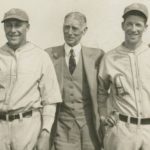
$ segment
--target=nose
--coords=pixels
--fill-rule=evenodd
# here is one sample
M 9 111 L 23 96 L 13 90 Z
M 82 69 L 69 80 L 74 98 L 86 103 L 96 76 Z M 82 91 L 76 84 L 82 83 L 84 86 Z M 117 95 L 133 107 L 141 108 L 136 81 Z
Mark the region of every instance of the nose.
M 132 25 L 132 31 L 135 32 L 137 30 L 136 25 Z
M 13 25 L 11 28 L 11 32 L 16 32 L 16 29 Z
M 72 28 L 70 27 L 68 30 L 68 34 L 72 34 L 73 32 Z

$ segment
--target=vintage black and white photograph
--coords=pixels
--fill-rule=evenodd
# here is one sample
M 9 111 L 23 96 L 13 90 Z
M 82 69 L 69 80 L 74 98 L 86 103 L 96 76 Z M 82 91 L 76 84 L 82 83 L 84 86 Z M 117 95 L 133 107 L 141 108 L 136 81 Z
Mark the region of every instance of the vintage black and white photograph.
M 150 0 L 47 0 L 0 0 L 0 101 L 0 150 L 150 150 L 150 30 L 149 26 L 150 22 Z

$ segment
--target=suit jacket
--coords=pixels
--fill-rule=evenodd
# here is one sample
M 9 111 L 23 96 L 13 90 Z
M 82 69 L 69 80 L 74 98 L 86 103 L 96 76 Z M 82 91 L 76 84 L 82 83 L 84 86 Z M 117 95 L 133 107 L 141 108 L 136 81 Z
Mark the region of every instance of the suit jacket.
M 90 48 L 82 46 L 82 50 L 81 50 L 83 57 L 83 63 L 85 70 L 86 75 L 87 77 L 87 81 L 89 86 L 91 99 L 92 103 L 92 108 L 93 121 L 95 128 L 96 134 L 98 138 L 100 143 L 102 143 L 102 139 L 100 131 L 100 122 L 98 110 L 97 94 L 98 80 L 98 71 L 100 62 L 102 57 L 103 57 L 104 53 L 102 50 L 94 48 Z M 63 90 L 63 71 L 64 73 L 63 64 L 65 63 L 63 63 L 65 55 L 64 45 L 60 45 L 62 46 L 53 47 L 46 49 L 47 54 L 48 53 L 52 60 L 54 65 L 58 81 L 60 88 L 61 94 Z M 59 106 L 58 104 L 57 111 L 55 122 L 53 125 L 52 134 L 51 134 L 53 138 L 55 135 L 55 131 L 57 120 L 59 113 Z M 53 139 L 51 139 L 51 144 L 53 143 Z

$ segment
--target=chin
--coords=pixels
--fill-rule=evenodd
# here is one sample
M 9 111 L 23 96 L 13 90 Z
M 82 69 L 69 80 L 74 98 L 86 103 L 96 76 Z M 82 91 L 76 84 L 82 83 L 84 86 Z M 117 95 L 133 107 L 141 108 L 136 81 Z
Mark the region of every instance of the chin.
M 16 46 L 20 44 L 18 43 L 17 43 L 11 42 L 10 44 L 14 46 Z
M 76 45 L 75 44 L 71 42 L 67 42 L 68 45 L 72 47 Z
M 129 42 L 132 44 L 136 44 L 140 42 L 136 40 L 135 40 Z
M 19 43 L 17 42 L 9 42 L 10 45 L 14 47 L 18 47 Z
M 9 43 L 15 44 L 19 44 L 20 42 L 20 40 L 16 39 L 11 39 L 13 40 L 9 40 Z
M 130 39 L 129 42 L 132 43 L 137 43 L 141 40 L 137 39 Z

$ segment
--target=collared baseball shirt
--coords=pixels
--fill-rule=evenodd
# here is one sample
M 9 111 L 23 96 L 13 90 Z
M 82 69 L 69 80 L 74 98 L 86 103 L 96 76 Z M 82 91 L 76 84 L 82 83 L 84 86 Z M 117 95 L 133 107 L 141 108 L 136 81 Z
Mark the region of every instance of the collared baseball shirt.
M 135 50 L 130 50 L 123 45 L 123 44 L 113 50 L 108 52 L 104 57 L 102 61 L 100 66 L 99 77 L 99 84 L 100 82 L 98 95 L 99 97 L 99 109 L 103 115 L 104 111 L 105 111 L 104 107 L 106 104 L 106 99 L 109 99 L 111 107 L 112 107 L 112 111 L 116 111 L 122 114 L 135 117 L 148 118 L 146 117 L 150 118 L 150 48 L 144 43 L 143 43 L 134 51 Z M 108 98 L 108 92 L 107 92 L 110 87 L 110 93 Z
M 13 113 L 17 113 L 26 111 L 43 107 L 43 106 L 46 108 L 44 114 L 45 112 L 45 117 L 46 119 L 48 114 L 50 113 L 46 111 L 48 106 L 51 104 L 58 103 L 56 102 L 61 102 L 61 96 L 60 94 L 56 76 L 53 65 L 49 57 L 46 52 L 45 52 L 33 44 L 29 42 L 28 41 L 25 45 L 19 48 L 15 51 L 12 50 L 7 44 L 1 47 L 0 50 L 0 112 L 7 112 L 11 111 Z M 45 121 L 48 123 L 44 126 L 49 126 L 49 121 Z M 50 115 L 54 115 L 55 114 L 50 114 Z

